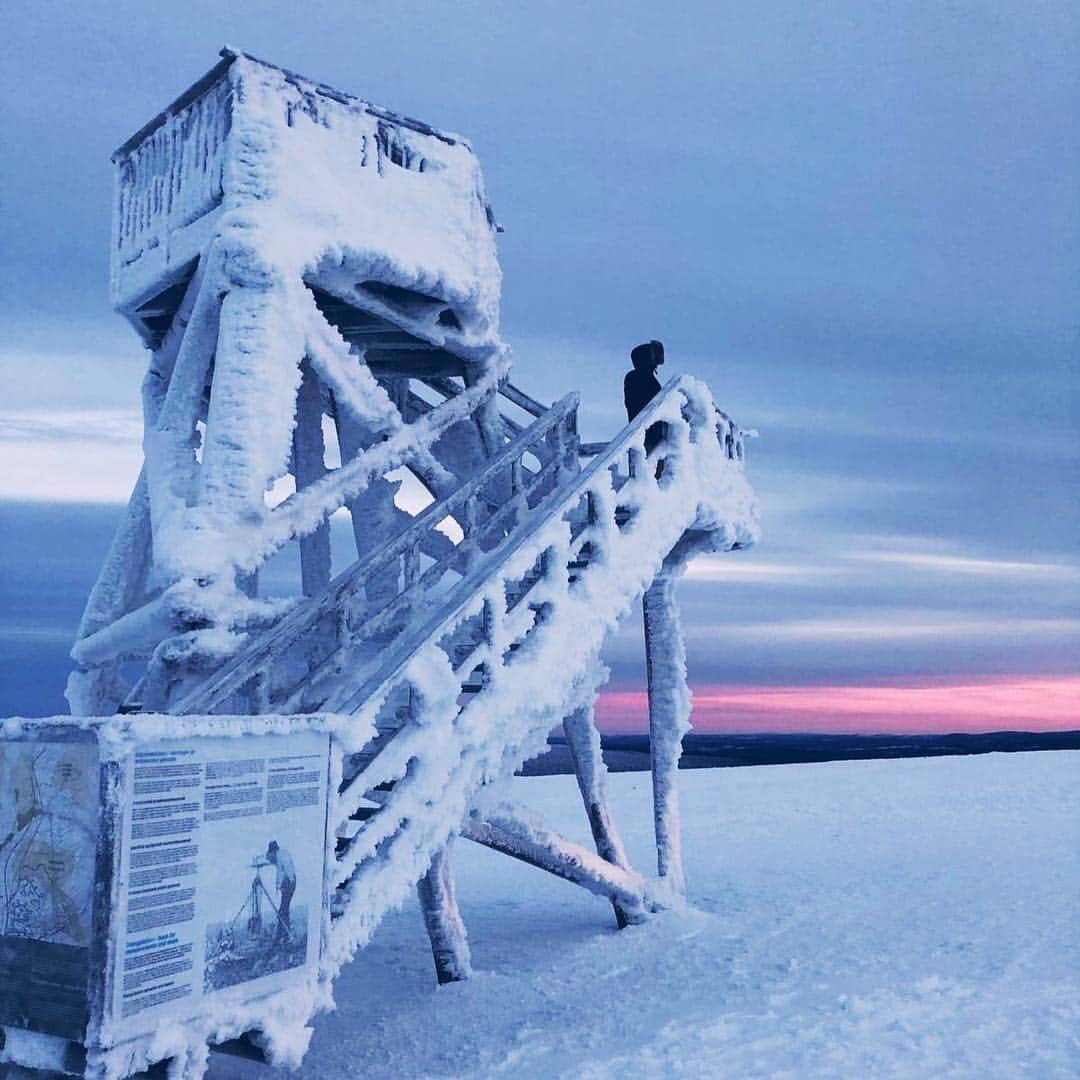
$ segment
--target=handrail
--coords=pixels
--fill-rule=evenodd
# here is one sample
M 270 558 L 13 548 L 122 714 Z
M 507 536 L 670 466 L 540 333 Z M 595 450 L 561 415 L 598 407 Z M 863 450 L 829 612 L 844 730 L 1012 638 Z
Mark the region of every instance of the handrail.
M 512 384 L 505 378 L 497 385 L 497 393 L 532 416 L 537 417 L 544 415 L 548 407 L 544 405 Z M 452 378 L 445 376 L 427 376 L 419 380 L 448 400 L 457 396 L 464 392 L 464 388 L 456 384 Z M 523 430 L 523 425 L 503 414 L 499 414 L 503 425 L 513 436 Z M 429 411 L 423 407 L 428 404 L 416 395 L 410 392 L 410 405 L 424 411 Z
M 544 405 L 512 384 L 505 378 L 498 383 L 497 393 L 535 417 L 543 416 L 549 407 Z M 446 376 L 425 376 L 420 380 L 449 400 L 463 392 L 463 387 L 459 386 Z
M 381 687 L 391 683 L 400 676 L 409 660 L 421 643 L 433 637 L 442 626 L 456 620 L 475 599 L 480 585 L 511 559 L 547 522 L 552 513 L 566 512 L 569 504 L 586 492 L 596 476 L 614 463 L 620 454 L 635 450 L 635 444 L 643 438 L 644 429 L 659 418 L 673 392 L 684 389 L 685 376 L 677 376 L 667 382 L 649 405 L 621 430 L 609 445 L 606 453 L 598 456 L 574 478 L 573 486 L 561 494 L 554 507 L 547 501 L 531 513 L 527 523 L 514 534 L 513 541 L 488 554 L 448 593 L 443 602 L 407 640 L 399 640 L 386 652 L 377 668 L 361 686 L 333 704 L 332 712 L 356 712 Z
M 434 502 L 418 515 L 406 529 L 387 544 L 354 563 L 335 578 L 321 594 L 297 606 L 273 628 L 237 655 L 169 711 L 179 714 L 205 713 L 211 711 L 215 704 L 236 691 L 268 661 L 274 649 L 296 639 L 326 613 L 335 608 L 341 599 L 364 583 L 378 570 L 416 548 L 423 538 L 448 516 L 470 519 L 469 503 L 478 497 L 486 485 L 509 467 L 513 476 L 520 472 L 519 459 L 532 448 L 555 432 L 575 413 L 578 403 L 578 394 L 569 394 L 556 403 L 489 462 L 486 467 L 447 496 Z
M 498 392 L 525 411 L 535 416 L 542 415 L 545 408 L 542 404 L 531 397 L 509 382 L 505 380 L 499 385 Z
M 384 811 L 365 820 L 339 849 L 335 880 L 352 900 L 367 890 L 385 895 L 386 876 L 398 850 L 406 864 L 421 870 L 418 849 L 445 842 L 421 809 L 439 793 L 467 810 L 465 789 L 507 761 L 539 736 L 539 727 L 574 705 L 582 685 L 572 681 L 576 660 L 545 683 L 535 683 L 549 659 L 565 653 L 564 634 L 579 627 L 558 617 L 565 603 L 572 619 L 597 606 L 603 613 L 582 641 L 582 656 L 600 645 L 597 626 L 612 627 L 623 605 L 625 585 L 643 580 L 642 541 L 651 536 L 650 557 L 664 558 L 697 523 L 711 466 L 727 460 L 727 453 L 709 437 L 717 429 L 715 407 L 696 379 L 676 379 L 585 468 L 544 498 L 505 542 L 478 558 L 460 581 L 436 599 L 422 618 L 377 655 L 357 687 L 340 686 L 320 707 L 339 714 L 359 713 L 374 722 L 407 693 L 409 705 L 404 714 L 398 709 L 384 736 L 353 756 L 333 814 L 342 822 L 380 790 L 388 791 Z M 340 951 L 367 931 L 343 917 L 332 932 L 333 948 Z M 665 439 L 645 458 L 645 430 L 659 420 L 669 424 Z M 731 477 L 717 476 L 717 496 L 726 500 L 732 493 Z M 504 716 L 507 730 L 498 734 L 488 726 L 495 716 Z M 629 476 L 615 474 L 622 454 L 628 455 Z M 517 663 L 526 665 L 520 676 L 527 695 L 518 695 Z M 652 505 L 663 520 L 638 518 Z M 613 574 L 620 588 L 602 588 L 607 574 Z M 724 529 L 721 542 L 738 540 Z M 414 709 L 414 689 L 424 707 Z M 590 575 L 600 575 L 600 583 L 589 585 Z
M 745 460 L 745 438 L 758 436 L 757 430 L 747 430 L 740 427 L 724 412 L 714 406 L 717 419 L 717 438 L 729 459 L 741 461 Z M 644 410 L 609 442 L 581 442 L 579 449 L 580 457 L 594 457 L 604 453 L 621 439 L 629 428 L 638 426 L 639 421 L 653 405 L 666 396 L 670 390 L 682 384 L 685 376 L 673 376 L 661 389 Z

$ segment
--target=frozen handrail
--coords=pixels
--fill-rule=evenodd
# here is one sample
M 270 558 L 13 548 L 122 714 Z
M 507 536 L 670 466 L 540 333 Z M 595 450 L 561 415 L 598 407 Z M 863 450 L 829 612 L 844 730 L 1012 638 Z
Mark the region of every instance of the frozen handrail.
M 514 499 L 524 500 L 548 482 L 557 487 L 558 475 L 576 456 L 574 437 L 577 394 L 564 397 L 512 442 L 481 471 L 448 496 L 431 504 L 398 536 L 339 575 L 322 594 L 296 608 L 274 627 L 178 704 L 175 711 L 181 714 L 203 714 L 212 712 L 285 649 L 330 613 L 341 614 L 340 607 L 364 592 L 371 581 L 385 580 L 388 571 L 404 560 L 404 581 L 382 609 L 368 612 L 367 632 L 373 632 L 372 619 L 386 624 L 432 572 L 445 572 L 450 563 L 466 564 L 492 532 L 503 528 L 513 531 Z M 420 573 L 419 554 L 425 540 L 447 516 L 459 521 L 464 537 L 451 554 Z M 486 520 L 480 521 L 478 504 L 487 488 L 504 478 L 512 499 L 499 505 Z M 549 463 L 534 473 L 523 466 L 522 458 L 542 446 Z
M 676 379 L 582 471 L 530 512 L 524 526 L 476 562 L 467 575 L 435 604 L 425 618 L 380 654 L 374 670 L 358 685 L 342 685 L 323 707 L 375 722 L 394 701 L 409 702 L 402 721 L 355 757 L 333 816 L 342 824 L 336 879 L 342 889 L 340 913 L 330 938 L 335 963 L 368 938 L 388 902 L 396 902 L 463 819 L 485 778 L 503 773 L 540 748 L 548 730 L 595 692 L 595 655 L 634 595 L 641 595 L 688 530 L 716 531 L 715 545 L 731 548 L 753 541 L 757 518 L 740 463 L 716 437 L 716 411 L 706 389 L 691 378 Z M 643 439 L 650 423 L 667 423 L 666 439 L 646 458 Z M 383 808 L 359 823 L 350 817 L 376 795 Z M 597 870 L 610 890 L 619 885 L 601 864 Z
M 717 437 L 729 460 L 745 460 L 745 438 L 757 437 L 758 431 L 751 429 L 742 429 L 724 412 L 717 408 L 715 412 L 717 417 Z M 594 457 L 607 451 L 621 435 L 611 442 L 581 442 L 580 453 L 582 457 Z M 661 393 L 667 393 L 667 388 L 673 385 L 678 379 L 670 381 Z

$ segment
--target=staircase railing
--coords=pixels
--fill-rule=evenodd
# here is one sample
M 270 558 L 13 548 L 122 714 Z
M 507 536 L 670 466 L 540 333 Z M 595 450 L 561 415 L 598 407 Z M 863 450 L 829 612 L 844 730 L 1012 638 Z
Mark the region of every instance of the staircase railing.
M 528 514 L 528 520 L 504 544 L 477 559 L 470 570 L 419 623 L 381 654 L 378 664 L 354 690 L 326 700 L 327 711 L 362 714 L 381 728 L 395 702 L 408 703 L 397 727 L 354 756 L 346 773 L 335 818 L 340 822 L 337 882 L 350 898 L 386 896 L 410 874 L 422 874 L 432 853 L 460 826 L 475 788 L 488 776 L 503 774 L 518 765 L 521 751 L 575 706 L 590 655 L 625 608 L 625 597 L 646 587 L 663 559 L 695 523 L 702 476 L 711 468 L 740 470 L 737 432 L 694 379 L 674 381 L 580 473 Z M 644 431 L 656 421 L 666 424 L 664 441 L 645 457 Z M 367 912 L 356 925 L 340 927 L 340 949 L 356 943 L 372 913 Z M 569 602 L 576 619 L 588 618 L 590 628 L 558 620 L 559 609 Z M 567 634 L 583 658 L 581 672 L 566 660 Z M 659 490 L 663 501 L 648 516 L 647 529 L 638 523 Z M 591 583 L 600 572 L 604 588 Z
M 309 711 L 322 706 L 318 692 L 347 665 L 354 680 L 363 643 L 371 643 L 370 655 L 379 656 L 392 636 L 436 595 L 448 573 L 466 574 L 475 562 L 515 532 L 526 514 L 578 469 L 576 421 L 577 395 L 571 394 L 557 402 L 491 460 L 485 468 L 446 497 L 428 506 L 399 536 L 342 572 L 323 593 L 298 605 L 272 629 L 245 648 L 179 703 L 173 712 L 205 714 L 230 708 L 235 711 Z M 440 559 L 424 555 L 425 542 L 448 518 L 457 523 L 462 539 Z

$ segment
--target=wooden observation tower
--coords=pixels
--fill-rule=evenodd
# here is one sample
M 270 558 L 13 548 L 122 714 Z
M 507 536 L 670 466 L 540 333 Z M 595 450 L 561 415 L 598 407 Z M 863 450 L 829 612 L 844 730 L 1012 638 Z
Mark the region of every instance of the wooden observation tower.
M 619 925 L 644 919 L 683 888 L 674 780 L 691 704 L 672 588 L 689 556 L 748 545 L 757 535 L 756 505 L 743 473 L 742 434 L 693 378 L 674 379 L 640 416 L 606 444 L 582 445 L 577 434 L 575 395 L 544 405 L 509 383 L 509 353 L 499 337 L 497 230 L 476 159 L 466 141 L 227 49 L 213 69 L 118 150 L 111 259 L 113 303 L 140 335 L 150 356 L 143 387 L 145 464 L 82 619 L 67 693 L 73 713 L 260 714 L 334 713 L 350 717 L 357 735 L 331 806 L 337 838 L 330 963 L 339 965 L 369 938 L 382 914 L 417 883 L 441 981 L 464 977 L 470 964 L 446 852 L 455 834 L 488 845 L 611 898 Z M 630 867 L 609 813 L 593 705 L 606 673 L 599 657 L 605 638 L 643 597 L 659 874 L 646 877 Z M 526 810 L 503 802 L 501 781 L 544 748 L 549 731 L 563 724 L 596 845 L 595 854 L 558 836 Z M 645 428 L 663 421 L 666 437 L 645 459 Z

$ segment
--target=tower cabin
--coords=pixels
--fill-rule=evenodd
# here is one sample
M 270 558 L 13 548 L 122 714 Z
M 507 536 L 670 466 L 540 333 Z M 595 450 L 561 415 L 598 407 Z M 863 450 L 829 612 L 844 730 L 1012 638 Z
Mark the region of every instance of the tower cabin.
M 326 317 L 362 355 L 373 372 L 385 378 L 474 376 L 499 357 L 498 310 L 500 279 L 494 242 L 497 229 L 477 161 L 467 141 L 227 48 L 218 64 L 116 151 L 115 207 L 111 256 L 111 300 L 152 351 L 160 348 L 203 254 L 216 242 L 234 262 L 248 255 L 300 273 Z

